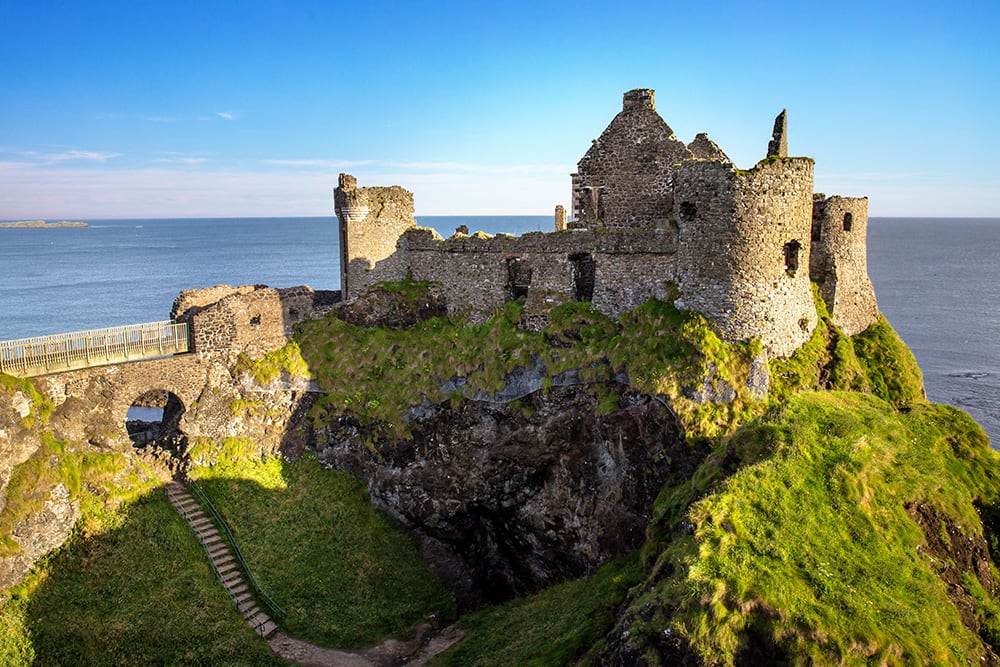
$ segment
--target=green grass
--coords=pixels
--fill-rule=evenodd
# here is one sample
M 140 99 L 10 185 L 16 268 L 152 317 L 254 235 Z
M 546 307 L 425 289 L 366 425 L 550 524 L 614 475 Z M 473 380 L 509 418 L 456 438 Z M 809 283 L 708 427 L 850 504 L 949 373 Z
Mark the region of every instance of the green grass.
M 36 571 L 24 582 L 6 592 L 7 599 L 0 611 L 0 665 L 111 665 L 154 664 L 283 665 L 244 621 L 213 575 L 204 551 L 186 524 L 170 506 L 160 489 L 105 517 L 102 531 L 85 536 L 80 532 L 51 557 L 36 566 Z
M 370 504 L 365 486 L 347 473 L 325 469 L 309 454 L 292 463 L 275 459 L 257 460 L 248 459 L 195 470 L 193 475 L 229 523 L 244 554 L 263 588 L 287 613 L 285 629 L 302 638 L 335 648 L 361 647 L 378 642 L 388 635 L 405 636 L 415 624 L 435 612 L 447 619 L 455 616 L 455 602 L 438 579 L 422 564 L 415 541 L 399 525 Z
M 465 616 L 459 621 L 459 627 L 467 633 L 465 639 L 431 663 L 440 667 L 549 666 L 572 664 L 585 655 L 595 642 L 613 627 L 616 610 L 624 598 L 629 587 L 642 580 L 642 572 L 634 554 L 606 565 L 593 576 L 556 585 L 534 595 L 521 598 Z
M 759 343 L 728 345 L 719 340 L 703 317 L 654 300 L 613 321 L 591 308 L 589 303 L 567 303 L 552 310 L 549 325 L 541 332 L 527 332 L 518 327 L 523 303 L 511 302 L 484 323 L 474 324 L 435 317 L 403 330 L 358 327 L 332 316 L 299 324 L 295 341 L 257 361 L 245 360 L 241 367 L 263 383 L 278 377 L 282 371 L 314 379 L 325 392 L 312 409 L 311 417 L 320 424 L 339 414 L 358 419 L 374 445 L 409 436 L 406 411 L 424 397 L 434 403 L 461 399 L 481 391 L 491 394 L 503 388 L 506 377 L 517 368 L 544 365 L 547 380 L 569 369 L 579 370 L 586 380 L 608 381 L 613 373 L 625 371 L 638 390 L 665 395 L 691 435 L 714 435 L 732 430 L 733 424 L 759 414 L 764 407 L 750 397 L 745 384 L 751 358 L 760 351 Z M 737 395 L 731 403 L 701 403 L 684 398 L 685 388 L 700 388 L 706 380 L 717 388 L 727 383 Z M 467 382 L 460 396 L 443 390 L 441 384 L 457 376 Z
M 665 490 L 657 504 L 654 526 L 660 530 L 660 548 L 646 550 L 651 576 L 631 608 L 655 607 L 631 628 L 636 635 L 652 636 L 667 627 L 686 638 L 708 664 L 733 664 L 750 637 L 801 664 L 858 664 L 869 661 L 926 664 L 979 662 L 980 640 L 962 625 L 930 558 L 920 555 L 921 531 L 905 512 L 905 503 L 929 503 L 969 536 L 983 532 L 973 500 L 993 507 L 1000 499 L 1000 462 L 981 429 L 968 416 L 953 408 L 924 403 L 901 415 L 875 396 L 835 392 L 798 395 L 762 421 L 724 441 L 702 467 L 687 490 Z M 996 601 L 982 606 L 982 614 L 994 627 Z M 680 517 L 690 522 L 690 531 L 681 530 Z M 685 515 L 677 511 L 698 496 Z

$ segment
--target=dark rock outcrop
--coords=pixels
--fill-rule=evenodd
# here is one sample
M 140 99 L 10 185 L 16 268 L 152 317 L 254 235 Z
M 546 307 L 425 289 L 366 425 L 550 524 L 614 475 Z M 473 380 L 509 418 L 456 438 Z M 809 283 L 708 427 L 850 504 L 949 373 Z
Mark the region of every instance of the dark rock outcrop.
M 466 400 L 457 407 L 425 403 L 411 411 L 413 438 L 394 444 L 371 444 L 369 431 L 344 417 L 316 430 L 316 452 L 323 463 L 353 472 L 367 482 L 374 501 L 390 511 L 423 538 L 425 557 L 467 606 L 534 591 L 561 580 L 590 573 L 603 563 L 642 544 L 653 500 L 666 481 L 688 477 L 705 454 L 686 445 L 670 409 L 653 399 L 612 383 L 603 390 L 617 394 L 619 408 L 607 414 L 597 414 L 598 398 L 590 386 L 561 387 L 533 393 L 511 404 Z

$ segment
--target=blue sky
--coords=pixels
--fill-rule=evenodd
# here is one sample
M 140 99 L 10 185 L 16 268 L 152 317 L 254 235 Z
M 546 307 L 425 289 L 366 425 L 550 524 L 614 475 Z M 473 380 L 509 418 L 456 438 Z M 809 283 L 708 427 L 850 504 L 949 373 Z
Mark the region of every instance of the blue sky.
M 569 205 L 569 173 L 621 106 L 622 92 L 639 86 L 657 89 L 657 109 L 685 143 L 704 130 L 744 169 L 764 156 L 775 114 L 788 108 L 791 154 L 816 158 L 816 191 L 869 197 L 871 215 L 928 216 L 1000 216 L 998 108 L 1000 101 L 1000 5 L 992 0 L 940 2 L 670 2 L 379 2 L 64 2 L 0 0 L 0 219 L 53 218 L 330 215 L 337 173 L 352 172 L 362 185 L 400 184 L 415 193 L 418 214 L 550 214 L 555 204 Z

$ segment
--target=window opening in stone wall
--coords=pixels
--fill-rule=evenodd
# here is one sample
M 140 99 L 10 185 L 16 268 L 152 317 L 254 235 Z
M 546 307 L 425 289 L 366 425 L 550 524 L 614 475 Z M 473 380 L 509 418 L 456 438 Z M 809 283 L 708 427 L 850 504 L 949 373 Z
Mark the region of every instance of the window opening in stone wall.
M 696 203 L 688 202 L 682 202 L 680 205 L 680 216 L 685 221 L 691 221 L 696 217 L 697 211 Z
M 794 277 L 799 267 L 799 253 L 802 245 L 796 240 L 792 240 L 784 245 L 784 256 L 786 272 L 790 277 Z
M 844 231 L 851 231 L 853 224 L 853 217 L 852 213 L 848 212 L 844 214 L 843 223 L 843 227 Z
M 811 242 L 820 242 L 822 239 L 822 220 L 815 218 L 812 220 L 811 237 Z
M 575 297 L 577 301 L 591 301 L 593 297 L 595 282 L 596 268 L 595 261 L 589 253 L 577 253 L 568 256 L 572 266 L 575 291 Z
M 252 326 L 259 326 L 261 323 L 261 317 L 259 314 L 254 316 L 250 318 L 249 324 Z
M 507 259 L 508 285 L 511 300 L 517 300 L 526 297 L 531 283 L 532 275 L 532 271 L 531 267 L 526 265 L 522 259 L 516 257 Z

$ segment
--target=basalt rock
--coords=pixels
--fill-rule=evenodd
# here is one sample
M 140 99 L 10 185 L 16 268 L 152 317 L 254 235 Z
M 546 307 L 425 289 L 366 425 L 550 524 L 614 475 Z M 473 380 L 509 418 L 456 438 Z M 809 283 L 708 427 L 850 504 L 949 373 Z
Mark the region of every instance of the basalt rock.
M 349 418 L 339 418 L 316 430 L 315 447 L 320 461 L 354 473 L 367 482 L 372 498 L 423 538 L 425 559 L 450 584 L 463 604 L 476 605 L 534 591 L 561 580 L 588 574 L 612 558 L 642 545 L 654 497 L 668 480 L 688 478 L 705 454 L 687 445 L 670 410 L 652 397 L 631 393 L 622 385 L 612 384 L 602 389 L 616 395 L 619 408 L 600 415 L 595 387 L 569 386 L 535 392 L 517 402 L 503 403 L 466 400 L 453 409 L 448 402 L 438 405 L 425 402 L 411 412 L 413 438 L 393 444 L 371 444 L 372 433 Z

